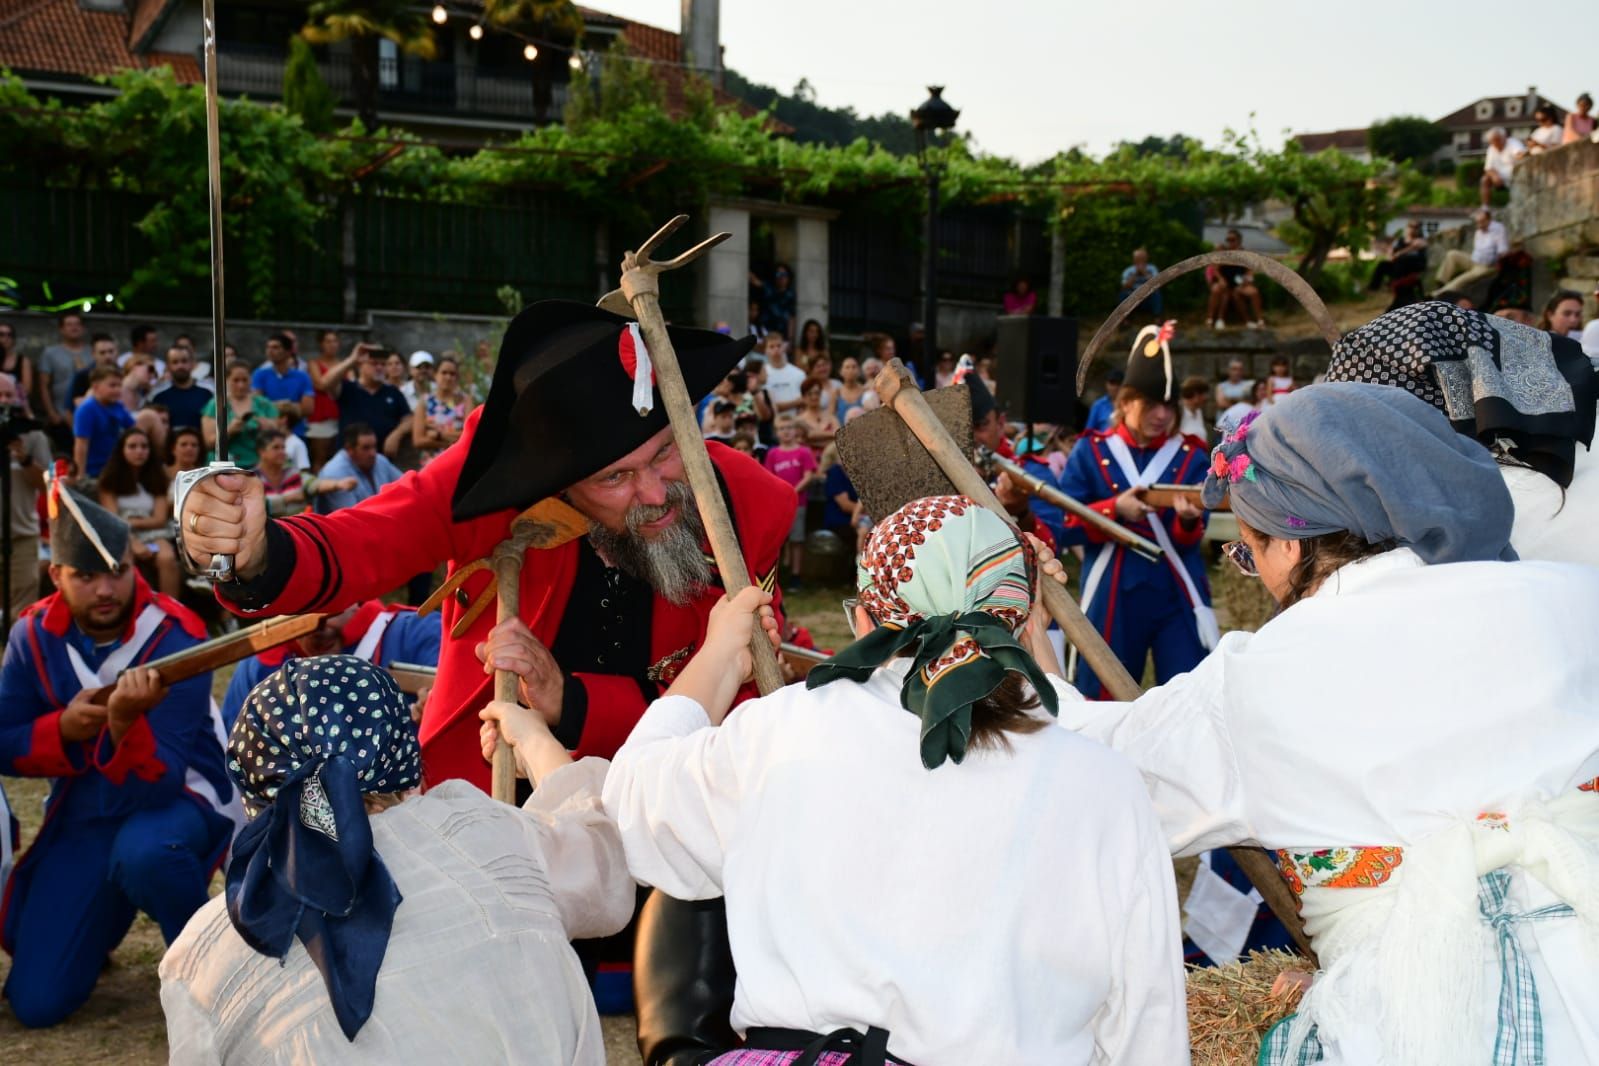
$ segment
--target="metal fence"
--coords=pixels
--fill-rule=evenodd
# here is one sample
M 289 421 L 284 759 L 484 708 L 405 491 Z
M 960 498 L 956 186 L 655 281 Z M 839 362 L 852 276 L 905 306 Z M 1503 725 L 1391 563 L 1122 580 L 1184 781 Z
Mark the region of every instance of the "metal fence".
M 441 204 L 369 194 L 348 203 L 353 229 L 353 266 L 344 268 L 344 209 L 335 204 L 308 234 L 272 234 L 276 272 L 271 279 L 252 277 L 236 241 L 226 263 L 229 314 L 324 322 L 343 319 L 345 284 L 353 282 L 356 307 L 494 315 L 505 310 L 497 291 L 508 285 L 527 301 L 557 297 L 591 301 L 596 298 L 595 243 L 604 231 L 604 220 L 549 193 L 516 193 L 493 205 Z M 155 203 L 155 198 L 108 190 L 21 186 L 0 188 L 0 274 L 14 281 L 16 301 L 37 308 L 122 292 L 136 268 L 150 260 L 153 250 L 136 225 Z M 197 274 L 130 294 L 129 309 L 155 314 L 202 315 L 209 311 L 204 262 L 193 265 Z

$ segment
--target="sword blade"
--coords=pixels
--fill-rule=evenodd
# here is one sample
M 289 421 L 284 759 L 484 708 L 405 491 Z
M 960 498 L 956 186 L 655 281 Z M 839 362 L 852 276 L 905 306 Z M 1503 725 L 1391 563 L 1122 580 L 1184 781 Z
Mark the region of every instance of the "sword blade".
M 228 460 L 227 425 L 230 415 L 226 405 L 225 364 L 223 241 L 219 109 L 218 105 L 215 0 L 202 0 L 205 108 L 206 120 L 213 335 L 213 382 L 218 399 L 216 423 L 216 460 Z

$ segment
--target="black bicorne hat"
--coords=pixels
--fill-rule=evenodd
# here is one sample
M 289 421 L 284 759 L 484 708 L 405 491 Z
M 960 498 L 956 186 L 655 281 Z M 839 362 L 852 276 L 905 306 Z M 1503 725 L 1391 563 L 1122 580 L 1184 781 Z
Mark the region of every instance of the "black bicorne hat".
M 973 372 L 965 375 L 962 381 L 968 388 L 972 409 L 972 426 L 979 426 L 993 410 L 997 408 L 997 401 L 983 381 L 980 374 Z
M 632 320 L 584 303 L 551 300 L 532 304 L 513 319 L 502 341 L 491 388 L 452 498 L 452 517 L 459 522 L 507 508 L 521 510 L 564 489 L 633 451 L 669 424 L 658 387 L 651 390 L 653 409 L 642 417 L 634 403 Z M 706 329 L 668 328 L 691 399 L 698 402 L 751 350 L 754 337 L 734 339 Z
M 110 573 L 117 569 L 128 550 L 131 533 L 127 521 L 58 483 L 51 488 L 58 495 L 52 502 L 50 539 L 52 563 L 91 573 Z
M 1178 383 L 1171 359 L 1169 343 L 1175 329 L 1175 321 L 1169 321 L 1159 326 L 1149 325 L 1140 330 L 1133 343 L 1122 385 L 1151 400 L 1163 403 L 1174 403 L 1178 396 Z

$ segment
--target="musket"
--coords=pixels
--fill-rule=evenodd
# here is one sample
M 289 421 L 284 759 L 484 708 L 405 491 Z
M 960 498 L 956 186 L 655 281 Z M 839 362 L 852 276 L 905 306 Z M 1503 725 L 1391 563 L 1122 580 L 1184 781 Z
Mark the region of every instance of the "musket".
M 173 514 L 179 517 L 176 541 L 177 554 L 191 573 L 200 573 L 201 569 L 184 547 L 185 529 L 182 520 L 184 501 L 191 490 L 205 479 L 223 474 L 244 474 L 243 470 L 228 459 L 227 424 L 229 416 L 225 391 L 225 363 L 223 241 L 219 110 L 218 98 L 215 0 L 202 0 L 205 114 L 206 122 L 213 336 L 213 379 L 217 387 L 216 458 L 205 467 L 177 473 L 172 484 Z M 213 581 L 226 582 L 233 579 L 234 563 L 232 556 L 215 553 L 202 574 Z
M 979 448 L 979 465 L 1001 470 L 1025 490 L 1059 507 L 1097 529 L 1106 536 L 1151 561 L 1157 560 L 1163 553 L 1159 545 L 1096 511 L 1029 472 L 1022 466 L 986 448 Z
M 319 627 L 326 616 L 322 614 L 301 614 L 269 619 L 144 664 L 145 668 L 155 669 L 164 685 L 169 687 L 180 682 L 308 635 Z M 92 691 L 88 697 L 92 703 L 105 704 L 115 687 L 114 683 Z
M 392 662 L 386 668 L 403 692 L 409 695 L 417 695 L 423 688 L 431 686 L 436 682 L 437 666 L 410 663 Z
M 1148 504 L 1160 510 L 1173 506 L 1179 497 L 1186 497 L 1197 507 L 1205 508 L 1201 498 L 1203 486 L 1198 484 L 1153 484 L 1138 495 Z M 1231 511 L 1230 501 L 1225 498 L 1220 504 L 1205 509 L 1216 511 Z

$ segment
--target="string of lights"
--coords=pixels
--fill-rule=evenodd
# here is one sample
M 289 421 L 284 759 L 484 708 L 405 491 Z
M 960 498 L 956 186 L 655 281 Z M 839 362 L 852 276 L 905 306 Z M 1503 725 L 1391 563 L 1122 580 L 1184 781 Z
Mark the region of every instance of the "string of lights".
M 544 48 L 572 51 L 567 63 L 573 71 L 579 70 L 592 61 L 598 60 L 602 53 L 592 50 L 579 49 L 572 42 L 561 42 L 535 36 L 510 26 L 500 25 L 489 26 L 482 12 L 436 2 L 431 11 L 431 19 L 436 25 L 445 26 L 452 17 L 469 19 L 468 36 L 473 42 L 481 41 L 488 29 L 523 42 L 523 58 L 530 62 L 535 61 Z M 689 63 L 655 57 L 607 54 L 608 59 L 665 67 L 671 67 L 704 74 L 710 73 L 705 68 Z

